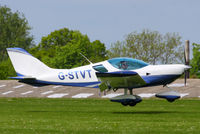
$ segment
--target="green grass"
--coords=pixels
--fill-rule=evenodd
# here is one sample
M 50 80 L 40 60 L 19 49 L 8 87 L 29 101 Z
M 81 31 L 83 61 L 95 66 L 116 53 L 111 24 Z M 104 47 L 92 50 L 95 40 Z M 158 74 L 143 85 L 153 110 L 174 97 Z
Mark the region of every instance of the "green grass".
M 0 98 L 0 134 L 9 133 L 15 134 L 19 133 L 21 134 L 25 133 L 30 134 L 61 133 L 81 133 L 79 134 L 87 133 L 96 134 L 94 133 L 102 134 L 106 133 L 111 134 L 131 133 L 136 134 L 148 134 L 163 133 L 191 134 L 195 133 L 199 134 L 200 130 L 200 100 L 196 99 L 188 99 L 178 100 L 173 103 L 170 103 L 165 100 L 151 99 L 144 100 L 135 107 L 125 107 L 118 103 L 113 103 L 106 99 L 48 99 L 26 98 Z

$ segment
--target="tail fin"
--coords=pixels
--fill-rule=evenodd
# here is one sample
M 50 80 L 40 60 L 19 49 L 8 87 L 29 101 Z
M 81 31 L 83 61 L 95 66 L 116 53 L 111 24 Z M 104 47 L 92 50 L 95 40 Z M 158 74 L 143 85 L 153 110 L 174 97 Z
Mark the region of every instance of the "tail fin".
M 21 48 L 7 48 L 7 51 L 13 65 L 16 72 L 18 76 L 23 77 L 32 77 L 34 78 L 43 74 L 47 73 L 51 68 L 50 68 L 36 58 L 34 57 L 25 50 Z

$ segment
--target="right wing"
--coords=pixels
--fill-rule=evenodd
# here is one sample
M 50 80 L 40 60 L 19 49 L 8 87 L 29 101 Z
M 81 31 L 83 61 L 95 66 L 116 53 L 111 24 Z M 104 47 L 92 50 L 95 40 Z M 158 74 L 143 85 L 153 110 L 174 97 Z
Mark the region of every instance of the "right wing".
M 133 88 L 142 86 L 146 84 L 147 84 L 140 76 L 137 72 L 131 71 L 118 71 L 114 72 L 96 72 L 97 77 L 101 82 L 101 84 L 99 86 L 100 90 L 103 91 L 107 89 L 111 89 L 126 88 Z

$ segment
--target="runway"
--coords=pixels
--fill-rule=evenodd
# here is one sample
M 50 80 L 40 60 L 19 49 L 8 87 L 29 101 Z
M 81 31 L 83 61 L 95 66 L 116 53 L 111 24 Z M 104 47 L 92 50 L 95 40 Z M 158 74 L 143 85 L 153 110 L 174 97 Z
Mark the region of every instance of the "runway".
M 99 89 L 95 88 L 75 87 L 68 86 L 50 85 L 41 87 L 31 86 L 27 84 L 21 83 L 15 80 L 1 80 L 0 83 L 0 97 L 15 97 L 17 98 L 22 97 L 43 98 L 110 98 L 119 95 L 123 94 L 123 90 L 121 89 L 115 92 L 111 91 L 107 92 L 100 92 Z M 181 93 L 181 97 L 183 98 L 187 98 L 194 97 L 200 98 L 200 79 L 188 79 L 187 82 L 187 86 L 185 87 L 183 83 L 184 83 L 184 79 L 179 79 L 169 85 L 168 86 L 172 89 Z M 138 95 L 142 97 L 142 98 L 146 98 L 155 97 L 154 95 L 157 93 L 164 91 L 170 90 L 169 88 L 160 86 L 156 86 L 154 87 L 138 88 L 133 90 L 133 93 Z

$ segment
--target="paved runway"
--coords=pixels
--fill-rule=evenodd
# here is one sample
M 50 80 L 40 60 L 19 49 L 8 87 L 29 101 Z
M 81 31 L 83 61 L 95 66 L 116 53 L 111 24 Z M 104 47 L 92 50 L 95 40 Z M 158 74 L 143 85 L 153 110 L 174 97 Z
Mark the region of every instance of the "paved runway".
M 123 94 L 123 90 L 121 89 L 116 92 L 111 91 L 107 92 L 104 92 L 100 93 L 99 89 L 93 88 L 77 87 L 65 86 L 51 85 L 40 87 L 31 86 L 23 83 L 19 83 L 18 81 L 14 80 L 1 80 L 0 83 L 0 97 L 34 97 L 43 98 L 41 97 L 48 98 L 110 98 L 118 95 Z M 187 85 L 185 88 L 183 83 L 184 81 L 183 79 L 179 79 L 174 82 L 168 86 L 176 91 L 180 92 L 182 97 L 195 97 L 200 98 L 200 79 L 188 79 L 187 81 Z M 138 95 L 144 98 L 154 97 L 155 93 L 158 93 L 164 91 L 170 90 L 169 88 L 160 86 L 156 86 L 154 87 L 138 88 L 133 90 L 133 93 Z

